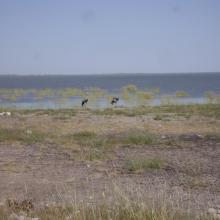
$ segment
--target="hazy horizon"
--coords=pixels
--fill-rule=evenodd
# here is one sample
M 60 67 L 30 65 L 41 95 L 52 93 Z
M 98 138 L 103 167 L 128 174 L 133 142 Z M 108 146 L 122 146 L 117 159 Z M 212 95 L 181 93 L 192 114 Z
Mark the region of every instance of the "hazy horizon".
M 176 0 L 158 1 L 148 0 L 126 0 L 104 2 L 100 0 L 88 1 L 90 0 L 76 1 L 40 0 L 36 1 L 14 0 L 16 1 L 0 0 L 0 75 L 80 75 L 121 74 L 132 74 L 137 73 L 141 74 L 216 73 L 220 73 L 220 29 L 219 25 L 220 17 L 220 1 L 216 0 L 209 1 L 203 0 L 188 0 L 182 1 Z
M 86 76 L 107 75 L 136 75 L 134 74 L 141 75 L 171 75 L 182 74 L 180 75 L 189 74 L 220 74 L 220 70 L 219 72 L 158 72 L 146 73 L 142 72 L 138 73 L 139 72 L 135 73 L 92 73 L 76 74 L 78 73 L 70 74 L 64 74 L 66 73 L 60 74 L 59 73 L 55 74 L 51 73 L 52 74 L 0 74 L 0 76 L 72 76 L 70 75 L 79 76 Z

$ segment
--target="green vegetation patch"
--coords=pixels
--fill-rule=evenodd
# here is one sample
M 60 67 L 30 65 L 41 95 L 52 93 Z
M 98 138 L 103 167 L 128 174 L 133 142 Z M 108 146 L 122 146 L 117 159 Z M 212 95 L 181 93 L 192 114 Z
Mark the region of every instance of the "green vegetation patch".
M 85 147 L 98 148 L 105 148 L 110 150 L 111 149 L 116 146 L 125 145 L 123 144 L 130 145 L 128 144 L 135 145 L 146 145 L 153 144 L 157 142 L 156 136 L 146 132 L 140 131 L 131 132 L 123 133 L 115 135 L 111 134 L 112 135 L 103 135 L 101 134 L 99 135 L 93 132 L 87 131 L 83 131 L 72 134 L 69 134 L 62 137 L 61 138 L 63 143 L 76 143 L 80 145 Z
M 133 133 L 126 135 L 124 138 L 123 142 L 127 143 L 128 144 L 142 145 L 153 144 L 155 140 L 155 137 L 153 135 L 146 133 Z
M 180 176 L 179 179 L 180 185 L 187 189 L 197 189 L 204 188 L 208 187 L 210 183 L 209 182 L 204 180 L 199 177 L 192 176 L 186 175 L 182 176 Z
M 177 95 L 175 96 L 180 98 L 181 97 L 189 97 L 190 96 L 187 92 L 183 91 L 177 91 L 175 95 Z
M 207 133 L 205 136 L 205 138 L 209 140 L 220 141 L 220 133 Z
M 3 128 L 1 129 L 0 130 L 0 142 L 15 141 L 22 142 L 28 144 L 30 144 L 38 142 L 42 142 L 46 140 L 47 135 L 38 131 L 31 130 L 27 129 L 28 130 L 20 129 L 11 129 Z
M 75 133 L 72 135 L 72 136 L 74 140 L 81 141 L 87 140 L 85 141 L 95 138 L 97 136 L 94 132 L 88 131 L 83 131 Z
M 99 161 L 103 160 L 107 158 L 107 152 L 105 152 L 103 148 L 88 148 L 83 150 L 80 156 L 80 159 L 84 161 L 84 160 L 91 161 Z
M 159 158 L 151 158 L 149 159 L 140 159 L 128 160 L 127 163 L 127 167 L 129 171 L 134 172 L 142 172 L 149 169 L 157 169 L 155 170 L 162 169 L 164 166 L 164 161 Z
M 142 106 L 131 108 L 117 108 L 113 109 L 107 108 L 103 110 L 97 110 L 91 111 L 95 114 L 100 115 L 121 115 L 133 117 L 134 116 L 142 115 L 146 115 L 152 113 L 156 115 L 159 114 L 167 113 L 180 114 L 187 114 L 187 117 L 190 117 L 192 115 L 198 115 L 202 116 L 220 118 L 220 104 L 193 104 L 187 105 L 174 104 L 170 105 L 152 106 Z

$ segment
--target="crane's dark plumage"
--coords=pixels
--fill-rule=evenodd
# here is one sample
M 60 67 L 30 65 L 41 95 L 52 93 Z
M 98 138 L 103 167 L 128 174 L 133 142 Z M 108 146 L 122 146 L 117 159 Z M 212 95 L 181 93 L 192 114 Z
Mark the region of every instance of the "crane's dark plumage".
M 81 104 L 83 108 L 83 106 L 88 102 L 88 99 L 84 99 Z
M 113 97 L 113 100 L 118 101 L 119 101 L 119 98 L 117 97 Z
M 113 97 L 111 103 L 112 105 L 117 103 L 119 100 L 119 98 L 115 97 Z

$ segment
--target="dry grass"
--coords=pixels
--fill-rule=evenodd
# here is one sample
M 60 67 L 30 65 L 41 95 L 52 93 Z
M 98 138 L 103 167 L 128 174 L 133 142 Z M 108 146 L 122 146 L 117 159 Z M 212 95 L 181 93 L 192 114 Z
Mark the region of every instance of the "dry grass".
M 0 130 L 0 142 L 20 142 L 28 144 L 36 143 L 37 142 L 41 142 L 45 141 L 48 136 L 49 135 L 41 132 L 35 131 L 29 129 L 25 130 L 21 129 L 11 129 L 3 128 L 1 129 Z
M 94 110 L 93 113 L 100 115 L 123 115 L 132 117 L 133 116 L 143 115 L 151 113 L 173 113 L 178 114 L 183 113 L 192 115 L 196 115 L 219 118 L 220 112 L 220 104 L 193 104 L 189 105 L 169 105 L 153 106 L 155 107 L 149 106 L 141 106 L 139 107 L 118 109 L 117 108 L 113 109 L 112 108 L 101 110 Z
M 148 206 L 147 203 L 140 203 L 129 201 L 124 201 L 115 201 L 115 204 L 110 205 L 106 204 L 100 205 L 87 205 L 86 203 L 82 203 L 78 205 L 73 204 L 68 206 L 50 206 L 34 209 L 29 212 L 25 212 L 31 218 L 38 218 L 42 220 L 98 220 L 96 219 L 105 220 L 190 220 L 194 219 L 203 220 L 214 220 L 214 218 L 210 216 L 204 214 L 196 215 L 192 214 L 168 207 L 164 204 L 159 205 L 156 207 Z M 17 208 L 17 211 L 12 211 L 9 207 L 5 206 L 0 206 L 0 220 L 9 220 L 12 212 L 14 216 L 25 216 L 25 213 L 23 210 L 23 207 Z
M 187 106 L 175 106 L 143 107 L 131 109 L 106 109 L 102 111 L 78 110 L 14 110 L 11 117 L 0 117 L 0 153 L 1 157 L 0 164 L 0 193 L 1 197 L 6 199 L 15 192 L 20 196 L 24 191 L 37 200 L 36 206 L 50 197 L 58 197 L 58 203 L 54 206 L 41 206 L 32 211 L 31 216 L 37 216 L 41 219 L 86 219 L 149 219 L 174 220 L 195 219 L 194 213 L 197 207 L 194 203 L 198 201 L 201 213 L 207 212 L 208 204 L 216 204 L 219 200 L 219 142 L 220 126 L 219 115 L 219 105 L 191 105 Z M 177 190 L 181 197 L 179 203 L 165 199 L 161 200 L 157 198 L 157 192 L 166 192 L 168 199 L 173 190 Z M 114 194 L 125 194 L 123 202 L 114 198 L 110 185 L 111 181 L 115 181 L 124 191 L 119 191 Z M 7 219 L 12 210 L 5 207 L 0 207 L 0 219 Z M 67 189 L 58 194 L 50 192 L 60 184 Z M 81 197 L 83 202 L 75 200 L 74 189 Z M 136 192 L 140 193 L 142 199 L 132 196 Z M 155 201 L 153 205 L 149 206 L 148 201 Z M 186 205 L 186 201 L 190 201 L 189 210 Z M 163 182 L 167 183 L 167 189 L 164 188 Z M 212 219 L 204 216 L 200 219 Z M 28 187 L 22 190 L 27 183 Z M 162 205 L 158 201 L 163 201 Z
M 137 173 L 143 172 L 149 169 L 156 169 L 154 170 L 162 169 L 164 166 L 164 161 L 159 158 L 151 158 L 149 159 L 140 159 L 128 160 L 127 163 L 127 167 L 129 171 L 134 172 L 139 172 Z

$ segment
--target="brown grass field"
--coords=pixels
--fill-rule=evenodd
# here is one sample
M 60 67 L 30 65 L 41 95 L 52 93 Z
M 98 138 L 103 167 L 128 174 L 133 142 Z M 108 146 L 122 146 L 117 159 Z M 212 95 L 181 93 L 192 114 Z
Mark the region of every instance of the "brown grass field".
M 12 116 L 0 116 L 0 219 L 8 219 L 11 214 L 32 216 L 41 219 L 80 219 L 165 219 L 215 219 L 219 215 L 214 216 L 207 213 L 208 209 L 214 208 L 217 214 L 220 209 L 220 104 L 215 104 L 201 105 L 146 107 L 129 109 L 119 108 L 100 110 L 80 109 L 40 110 L 12 110 Z M 27 209 L 23 207 L 25 201 L 30 201 L 34 205 Z M 10 198 L 16 205 L 7 205 Z

